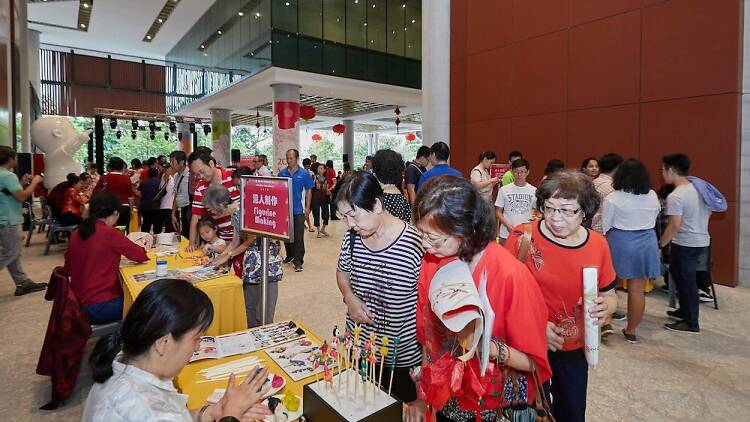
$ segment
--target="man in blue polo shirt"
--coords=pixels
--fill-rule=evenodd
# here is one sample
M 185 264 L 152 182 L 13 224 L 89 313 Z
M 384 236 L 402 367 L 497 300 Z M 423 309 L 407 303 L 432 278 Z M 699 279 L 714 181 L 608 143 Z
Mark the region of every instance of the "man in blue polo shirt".
M 431 178 L 442 175 L 450 175 L 458 177 L 462 177 L 461 173 L 447 164 L 450 154 L 450 149 L 446 143 L 440 141 L 433 144 L 430 148 L 430 155 L 429 160 L 433 167 L 421 175 L 415 190 L 418 191 L 425 182 Z
M 289 165 L 278 173 L 278 177 L 287 177 L 292 179 L 291 186 L 293 194 L 293 215 L 294 235 L 291 243 L 285 242 L 286 256 L 284 263 L 292 262 L 296 272 L 301 272 L 303 268 L 305 249 L 304 241 L 305 225 L 304 226 L 305 219 L 310 213 L 310 208 L 312 193 L 314 186 L 313 180 L 308 171 L 298 166 L 299 155 L 299 151 L 295 149 L 291 149 L 286 152 L 286 162 Z

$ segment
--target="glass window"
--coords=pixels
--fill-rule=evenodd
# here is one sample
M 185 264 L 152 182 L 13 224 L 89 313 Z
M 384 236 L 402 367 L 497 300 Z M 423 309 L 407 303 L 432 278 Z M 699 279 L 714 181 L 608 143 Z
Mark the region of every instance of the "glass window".
M 345 4 L 346 0 L 323 0 L 323 17 L 324 33 L 323 38 L 327 40 L 339 43 L 346 43 L 346 8 Z
M 422 32 L 421 15 L 421 1 L 415 0 L 403 0 L 405 5 L 405 12 L 404 27 L 406 28 L 405 35 L 405 56 L 414 59 L 421 60 L 421 36 Z
M 272 0 L 272 28 L 279 29 L 294 33 L 297 33 L 297 14 L 298 0 Z
M 367 33 L 366 20 L 366 0 L 346 0 L 346 43 L 349 45 L 363 48 L 367 48 L 367 44 L 366 37 Z
M 323 69 L 322 62 L 323 51 L 322 50 L 322 41 L 317 39 L 306 37 L 300 35 L 298 43 L 299 47 L 299 69 L 302 70 L 320 73 Z
M 387 26 L 388 30 L 387 37 L 387 53 L 402 56 L 404 55 L 404 47 L 405 33 L 408 28 L 404 25 L 406 6 L 405 0 L 387 0 L 388 9 L 387 12 Z
M 337 75 L 338 76 L 344 76 L 346 69 L 346 47 L 341 44 L 337 44 L 329 43 L 324 41 L 323 50 L 323 57 L 324 73 Z
M 296 35 L 274 30 L 272 36 L 272 59 L 273 65 L 290 68 L 297 68 L 298 64 L 297 41 Z
M 387 52 L 386 24 L 387 4 L 387 0 L 368 0 L 366 11 L 367 35 L 367 49 L 383 52 Z
M 322 0 L 299 0 L 299 33 L 305 35 L 316 38 L 322 38 L 322 25 L 323 17 Z
M 346 72 L 347 76 L 357 79 L 367 79 L 368 71 L 368 61 L 367 57 L 368 53 L 366 50 L 348 46 L 346 56 Z

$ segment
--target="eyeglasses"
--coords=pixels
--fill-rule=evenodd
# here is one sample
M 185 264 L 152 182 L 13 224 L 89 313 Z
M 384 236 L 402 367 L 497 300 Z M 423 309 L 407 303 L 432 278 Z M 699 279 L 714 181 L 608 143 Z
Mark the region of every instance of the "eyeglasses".
M 543 205 L 540 210 L 542 213 L 551 215 L 557 213 L 558 213 L 565 217 L 573 217 L 583 210 L 580 208 L 574 209 L 555 208 L 545 205 Z
M 418 230 L 418 232 L 421 236 L 424 241 L 433 248 L 438 249 L 444 245 L 445 243 L 449 238 L 449 236 L 447 236 L 435 239 L 431 238 L 425 233 L 421 231 Z

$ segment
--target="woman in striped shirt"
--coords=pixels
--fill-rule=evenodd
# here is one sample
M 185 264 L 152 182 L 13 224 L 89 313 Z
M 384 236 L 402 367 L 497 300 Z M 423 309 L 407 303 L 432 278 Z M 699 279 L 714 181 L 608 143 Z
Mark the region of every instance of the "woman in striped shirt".
M 350 331 L 357 325 L 362 328 L 362 338 L 368 339 L 373 332 L 377 335 L 377 348 L 381 347 L 382 335 L 391 338 L 388 355 L 393 357 L 395 337 L 400 339 L 392 388 L 393 395 L 407 404 L 417 399 L 415 386 L 409 375 L 409 369 L 419 365 L 421 361 L 421 350 L 416 337 L 416 322 L 414 318 L 417 296 L 417 280 L 424 251 L 418 234 L 414 228 L 387 212 L 382 203 L 383 191 L 377 179 L 371 173 L 358 171 L 347 177 L 343 182 L 336 199 L 338 212 L 343 216 L 350 229 L 343 239 L 337 274 L 337 283 L 347 307 L 347 327 Z M 383 386 L 389 382 L 390 371 L 383 371 Z

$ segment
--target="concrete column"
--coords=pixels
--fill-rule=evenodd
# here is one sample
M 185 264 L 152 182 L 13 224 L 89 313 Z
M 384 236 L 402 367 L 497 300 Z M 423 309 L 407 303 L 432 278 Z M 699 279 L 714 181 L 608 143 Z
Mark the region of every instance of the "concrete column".
M 422 119 L 423 143 L 428 146 L 438 141 L 442 141 L 450 144 L 450 8 L 450 0 L 442 0 L 438 1 L 422 1 Z
M 22 113 L 21 132 L 21 151 L 27 153 L 31 152 L 31 124 L 32 120 L 31 111 L 31 97 L 29 85 L 29 55 L 27 13 L 27 2 L 17 2 L 19 15 L 17 33 L 20 34 L 19 49 L 19 82 L 20 112 Z
M 299 151 L 300 146 L 299 131 L 299 110 L 300 86 L 291 84 L 271 84 L 274 93 L 273 104 L 273 163 L 269 158 L 269 165 L 271 165 L 275 172 L 286 166 L 286 151 L 290 149 L 295 149 Z
M 231 114 L 230 110 L 224 109 L 210 109 L 211 118 L 212 148 L 213 152 L 212 156 L 216 159 L 219 166 L 227 167 L 231 165 L 231 157 L 230 153 L 231 145 Z
M 743 76 L 741 108 L 740 175 L 740 187 L 738 209 L 739 222 L 738 239 L 739 248 L 738 255 L 738 284 L 742 286 L 750 286 L 750 260 L 746 258 L 750 255 L 750 23 L 750 0 L 744 0 L 744 7 L 743 62 Z
M 28 64 L 29 62 L 28 72 L 30 84 L 34 89 L 38 96 L 41 96 L 40 71 L 40 32 L 36 30 L 30 29 L 28 31 L 28 45 L 29 57 Z
M 189 155 L 192 151 L 193 141 L 192 137 L 193 135 L 189 129 L 189 123 L 179 122 L 177 125 L 177 136 L 176 140 L 177 144 L 177 149 L 184 152 Z M 179 139 L 181 135 L 182 139 Z
M 354 120 L 343 120 L 343 124 L 345 128 L 343 136 L 343 154 L 347 156 L 349 164 L 353 169 L 354 163 Z

